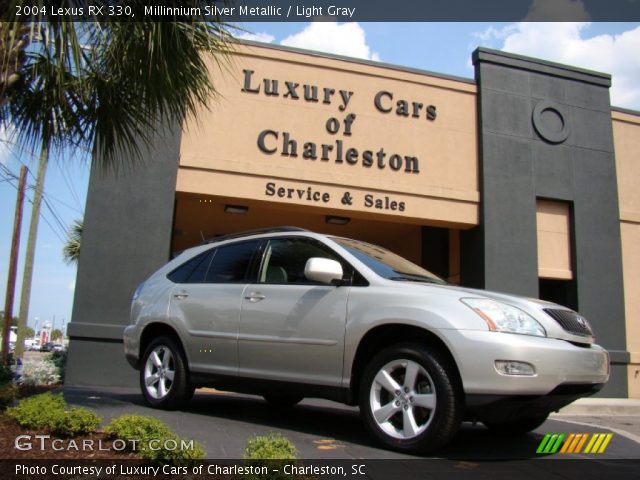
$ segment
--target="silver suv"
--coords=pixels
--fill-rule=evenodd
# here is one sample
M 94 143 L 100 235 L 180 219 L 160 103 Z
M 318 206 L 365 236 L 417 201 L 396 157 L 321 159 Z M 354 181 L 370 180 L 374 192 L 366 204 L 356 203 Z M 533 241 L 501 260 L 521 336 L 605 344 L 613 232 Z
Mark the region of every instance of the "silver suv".
M 143 282 L 132 297 L 131 324 L 124 331 L 125 357 L 140 373 L 141 390 L 148 404 L 167 409 L 182 408 L 200 386 L 261 395 L 269 402 L 281 406 L 291 406 L 306 397 L 319 397 L 359 406 L 367 430 L 386 446 L 406 452 L 423 452 L 439 448 L 452 438 L 463 420 L 480 420 L 489 428 L 508 433 L 524 433 L 539 427 L 550 413 L 583 396 L 597 392 L 609 378 L 608 352 L 596 344 L 588 322 L 574 311 L 553 303 L 450 285 L 424 269 L 383 248 L 356 240 L 324 235 L 289 227 L 219 237 L 208 243 L 186 250 Z

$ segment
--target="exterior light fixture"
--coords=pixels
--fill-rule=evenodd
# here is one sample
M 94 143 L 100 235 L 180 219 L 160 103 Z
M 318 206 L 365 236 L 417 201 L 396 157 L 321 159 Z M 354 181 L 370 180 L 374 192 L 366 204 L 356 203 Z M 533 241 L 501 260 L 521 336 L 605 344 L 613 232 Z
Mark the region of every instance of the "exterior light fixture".
M 224 211 L 227 213 L 234 214 L 245 214 L 249 211 L 249 207 L 245 206 L 233 205 L 225 205 Z
M 349 223 L 351 219 L 348 217 L 344 217 L 327 215 L 325 218 L 325 222 L 329 224 L 340 225 L 345 225 Z

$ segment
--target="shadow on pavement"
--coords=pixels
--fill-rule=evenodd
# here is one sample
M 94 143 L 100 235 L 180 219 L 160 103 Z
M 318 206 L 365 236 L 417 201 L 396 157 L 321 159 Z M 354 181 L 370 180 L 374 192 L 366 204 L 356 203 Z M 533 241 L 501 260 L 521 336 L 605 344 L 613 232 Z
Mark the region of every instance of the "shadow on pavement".
M 372 440 L 364 429 L 357 409 L 321 400 L 308 400 L 294 407 L 286 408 L 277 408 L 269 405 L 259 397 L 218 392 L 197 392 L 187 409 L 180 412 L 160 412 L 146 406 L 141 395 L 130 389 L 97 389 L 66 387 L 63 392 L 70 403 L 91 408 L 104 415 L 114 408 L 121 414 L 123 409 L 131 413 L 152 415 L 164 419 L 164 413 L 175 421 L 176 416 L 184 416 L 183 426 L 194 421 L 202 428 L 202 422 L 219 420 L 227 424 L 226 431 L 233 429 L 233 425 L 259 425 L 271 429 L 294 432 L 309 436 L 328 437 L 360 450 L 364 448 L 369 456 L 379 450 L 387 458 L 440 458 L 462 460 L 507 460 L 540 457 L 535 452 L 543 434 L 533 433 L 517 437 L 503 437 L 491 432 L 479 424 L 464 423 L 452 442 L 434 454 L 418 457 L 387 452 Z

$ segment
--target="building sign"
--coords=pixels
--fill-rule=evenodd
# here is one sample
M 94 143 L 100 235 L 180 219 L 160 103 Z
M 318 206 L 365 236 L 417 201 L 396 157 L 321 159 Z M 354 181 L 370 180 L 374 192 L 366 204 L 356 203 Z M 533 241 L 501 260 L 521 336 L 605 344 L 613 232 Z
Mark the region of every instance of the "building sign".
M 391 215 L 418 224 L 428 221 L 467 226 L 477 225 L 479 200 L 476 123 L 476 87 L 474 83 L 398 68 L 253 45 L 238 46 L 230 61 L 230 68 L 216 74 L 214 81 L 220 96 L 185 124 L 180 149 L 180 168 L 177 181 L 178 191 L 219 197 L 235 204 L 263 202 L 300 208 L 326 209 L 338 214 L 343 210 L 351 216 Z
M 314 204 L 330 204 L 332 200 L 332 193 L 318 189 L 311 186 L 304 188 L 273 182 L 268 182 L 265 186 L 265 196 L 277 199 L 291 199 Z M 386 210 L 404 212 L 407 204 L 403 201 L 398 201 L 389 196 L 377 197 L 371 193 L 365 193 L 362 198 L 360 204 L 368 209 Z M 345 190 L 338 195 L 340 203 L 343 207 L 347 208 L 357 204 L 359 199 L 351 191 Z
M 365 168 L 369 168 L 414 174 L 420 173 L 419 158 L 414 155 L 397 153 L 386 151 L 384 147 L 360 150 L 349 146 L 342 137 L 351 137 L 357 127 L 356 121 L 358 117 L 356 113 L 347 111 L 354 91 L 329 87 L 320 87 L 314 84 L 301 84 L 295 81 L 266 78 L 256 78 L 255 71 L 250 69 L 244 69 L 242 92 L 269 97 L 280 97 L 294 101 L 337 105 L 338 112 L 344 112 L 342 117 L 331 116 L 325 121 L 324 128 L 330 135 L 337 137 L 332 143 L 321 143 L 304 139 L 300 139 L 290 132 L 266 128 L 258 134 L 257 145 L 260 151 L 265 154 L 315 161 L 330 162 L 337 164 L 359 165 Z M 394 101 L 394 93 L 381 89 L 374 95 L 372 102 L 376 110 L 382 114 L 394 113 L 401 117 L 418 119 L 422 118 L 433 122 L 437 116 L 437 110 L 435 105 L 401 99 Z

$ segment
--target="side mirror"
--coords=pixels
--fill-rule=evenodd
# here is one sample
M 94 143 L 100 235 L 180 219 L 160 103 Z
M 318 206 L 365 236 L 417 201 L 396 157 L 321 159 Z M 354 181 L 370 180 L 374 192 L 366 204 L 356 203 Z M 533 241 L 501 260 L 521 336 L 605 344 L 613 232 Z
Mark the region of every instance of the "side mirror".
M 332 282 L 342 280 L 343 274 L 342 265 L 337 261 L 325 258 L 315 257 L 307 259 L 304 272 L 305 276 L 308 280 L 315 281 L 327 284 L 331 284 Z

